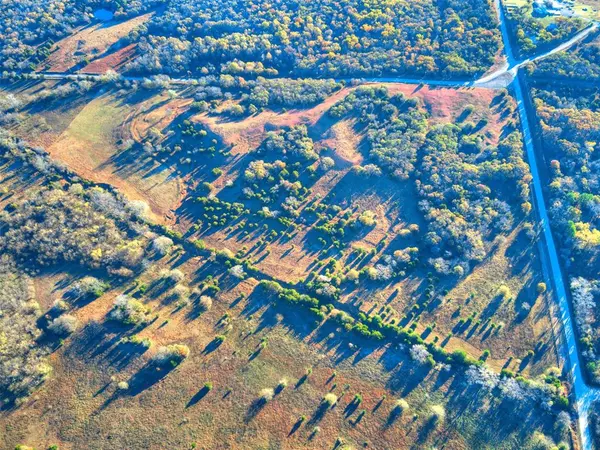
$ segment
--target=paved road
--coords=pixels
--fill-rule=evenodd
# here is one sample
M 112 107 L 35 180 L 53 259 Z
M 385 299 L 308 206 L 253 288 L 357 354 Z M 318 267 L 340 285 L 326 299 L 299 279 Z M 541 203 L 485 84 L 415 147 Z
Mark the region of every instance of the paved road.
M 527 156 L 533 180 L 533 193 L 535 200 L 535 204 L 546 247 L 546 254 L 549 264 L 550 273 L 555 290 L 566 341 L 568 364 L 573 384 L 572 388 L 578 414 L 579 428 L 581 435 L 582 449 L 587 450 L 592 448 L 591 434 L 588 424 L 588 414 L 590 405 L 593 399 L 598 398 L 599 390 L 588 386 L 585 382 L 582 372 L 580 357 L 577 347 L 575 330 L 571 316 L 565 284 L 562 274 L 555 244 L 551 229 L 535 154 L 535 150 L 530 127 L 521 81 L 518 77 L 514 83 L 514 89 L 520 117 Z
M 572 394 L 575 400 L 575 405 L 578 415 L 578 425 L 582 450 L 592 450 L 592 438 L 588 419 L 590 407 L 593 400 L 600 397 L 600 391 L 587 385 L 582 372 L 582 364 L 577 346 L 577 340 L 565 284 L 544 198 L 542 183 L 537 164 L 536 155 L 522 82 L 518 74 L 519 69 L 529 62 L 540 60 L 556 53 L 567 49 L 587 36 L 599 26 L 596 22 L 566 42 L 549 51 L 528 60 L 518 62 L 514 57 L 512 45 L 508 36 L 507 24 L 503 9 L 500 4 L 500 0 L 496 0 L 507 62 L 503 69 L 505 73 L 510 73 L 512 80 L 520 118 L 526 152 L 533 180 L 533 194 L 536 208 L 546 248 L 542 256 L 548 260 L 549 275 L 551 279 L 549 285 L 553 285 L 560 313 L 561 321 L 565 336 L 568 369 L 572 379 Z M 487 83 L 501 75 L 498 71 L 488 76 Z
M 480 87 L 494 89 L 502 89 L 508 87 L 514 80 L 520 68 L 530 63 L 535 62 L 557 53 L 568 49 L 585 38 L 592 32 L 598 28 L 600 24 L 593 21 L 589 26 L 575 35 L 570 39 L 551 49 L 538 55 L 522 60 L 517 60 L 514 55 L 509 37 L 508 23 L 503 9 L 500 4 L 501 0 L 495 0 L 495 4 L 504 45 L 506 60 L 503 64 L 491 73 L 476 80 L 443 80 L 430 78 L 400 77 L 370 77 L 362 78 L 361 81 L 368 82 L 377 82 L 411 84 L 424 84 L 434 86 L 455 88 L 466 87 Z M 53 80 L 91 78 L 98 80 L 106 76 L 102 74 L 89 74 L 58 72 L 37 72 L 37 75 L 45 79 Z M 192 85 L 199 80 L 192 78 L 171 78 L 169 82 L 173 85 Z M 121 79 L 140 82 L 146 77 L 120 75 Z M 335 81 L 348 83 L 354 80 L 353 78 L 334 78 Z
M 391 83 L 412 84 L 417 85 L 421 84 L 434 86 L 455 88 L 466 87 L 474 87 L 475 81 L 471 80 L 444 80 L 428 78 L 400 77 L 367 77 L 365 78 L 330 78 L 337 82 L 342 82 L 349 83 L 355 80 L 363 82 L 382 83 Z M 101 74 L 66 73 L 64 72 L 37 72 L 32 74 L 47 80 L 65 80 L 90 79 L 99 80 L 106 76 Z M 173 85 L 192 85 L 200 80 L 193 78 L 172 78 L 168 81 Z M 119 75 L 119 78 L 123 80 L 142 82 L 149 77 Z

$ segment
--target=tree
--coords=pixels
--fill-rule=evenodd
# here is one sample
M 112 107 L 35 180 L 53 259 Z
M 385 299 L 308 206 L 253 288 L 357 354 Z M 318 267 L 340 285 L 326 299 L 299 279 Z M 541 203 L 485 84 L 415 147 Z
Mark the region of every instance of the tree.
M 152 248 L 155 252 L 161 256 L 164 256 L 169 254 L 174 244 L 172 239 L 165 236 L 157 236 L 152 242 Z
M 138 325 L 148 321 L 151 310 L 138 300 L 132 298 L 125 294 L 121 294 L 114 300 L 113 308 L 109 314 L 110 318 L 114 320 L 119 321 L 127 325 Z
M 181 344 L 173 344 L 171 345 L 163 346 L 159 347 L 157 353 L 153 356 L 152 361 L 156 364 L 162 366 L 170 366 L 174 367 L 178 365 L 182 362 L 188 357 L 190 352 L 189 348 L 185 345 Z
M 73 316 L 68 314 L 64 314 L 54 319 L 50 322 L 48 326 L 48 330 L 55 334 L 59 336 L 66 336 L 71 334 L 75 332 L 79 326 L 79 322 L 77 318 Z

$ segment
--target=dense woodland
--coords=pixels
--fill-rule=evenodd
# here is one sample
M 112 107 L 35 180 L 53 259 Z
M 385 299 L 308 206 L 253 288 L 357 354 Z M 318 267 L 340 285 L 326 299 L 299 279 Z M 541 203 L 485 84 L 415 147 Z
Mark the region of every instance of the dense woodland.
M 132 16 L 161 5 L 159 11 L 148 24 L 133 32 L 129 39 L 139 43 L 139 56 L 129 67 L 130 72 L 178 74 L 203 73 L 243 75 L 251 77 L 284 75 L 328 77 L 347 77 L 368 75 L 412 73 L 416 74 L 439 73 L 447 77 L 463 77 L 483 73 L 492 65 L 501 45 L 491 1 L 446 0 L 440 3 L 431 0 L 403 3 L 392 1 L 365 3 L 354 0 L 302 2 L 277 1 L 268 8 L 252 0 L 238 1 L 214 1 L 160 0 L 149 2 L 130 2 L 79 0 L 60 2 L 52 0 L 48 2 L 6 2 L 0 13 L 0 34 L 5 36 L 0 45 L 0 53 L 3 57 L 2 66 L 6 69 L 27 69 L 33 67 L 47 56 L 52 43 L 77 27 L 92 22 L 95 8 L 104 7 L 116 12 L 116 17 Z
M 69 313 L 79 299 L 90 300 L 103 294 L 109 284 L 89 275 L 73 285 L 68 298 L 57 300 L 51 309 L 42 314 L 31 279 L 26 273 L 34 275 L 47 268 L 56 268 L 70 265 L 121 279 L 130 277 L 144 266 L 144 258 L 153 253 L 147 236 L 148 230 L 139 221 L 145 213 L 147 206 L 134 202 L 128 202 L 113 193 L 97 187 L 86 187 L 62 166 L 54 163 L 42 151 L 32 149 L 3 131 L 0 135 L 0 160 L 2 164 L 17 164 L 23 177 L 36 177 L 42 181 L 42 186 L 29 188 L 0 212 L 0 251 L 3 255 L 0 264 L 0 297 L 2 330 L 0 334 L 0 388 L 3 392 L 0 407 L 7 407 L 22 402 L 53 370 L 44 357 L 55 346 L 57 339 L 66 337 L 78 328 L 77 320 Z M 62 186 L 54 181 L 66 178 L 72 183 Z
M 594 278 L 599 277 L 598 266 L 588 263 L 595 260 L 600 249 L 600 239 L 598 206 L 600 202 L 600 167 L 597 155 L 600 132 L 600 109 L 598 109 L 598 93 L 591 91 L 584 95 L 573 98 L 567 92 L 535 90 L 534 96 L 551 177 L 550 190 L 553 201 L 550 211 L 554 223 L 573 253 L 569 255 L 571 262 L 581 273 Z
M 43 347 L 36 344 L 36 340 L 42 335 L 37 325 L 37 321 L 41 315 L 41 310 L 35 299 L 35 292 L 31 280 L 16 268 L 14 263 L 8 255 L 3 255 L 0 261 L 0 303 L 2 310 L 0 321 L 0 389 L 2 395 L 0 402 L 0 409 L 13 401 L 24 398 L 32 392 L 51 372 L 51 367 L 46 361 L 47 350 Z
M 594 38 L 588 39 L 574 48 L 567 52 L 561 52 L 544 59 L 538 62 L 529 70 L 534 77 L 554 79 L 557 77 L 562 77 L 574 80 L 588 82 L 600 81 L 600 36 L 596 33 Z
M 588 368 L 597 382 L 600 372 L 597 355 L 600 350 L 600 336 L 597 331 L 597 303 L 599 296 L 600 267 L 599 263 L 600 249 L 600 161 L 598 157 L 600 134 L 600 96 L 597 91 L 575 92 L 568 90 L 547 91 L 538 89 L 533 91 L 549 173 L 550 215 L 562 246 L 562 252 L 567 270 L 572 276 L 571 287 L 584 356 L 589 361 Z
M 13 1 L 3 2 L 0 11 L 0 46 L 1 64 L 3 69 L 21 69 L 32 68 L 39 59 L 43 58 L 42 54 L 48 51 L 53 41 L 65 36 L 78 26 L 90 22 L 91 18 L 72 2 L 65 2 L 53 0 L 46 2 L 39 2 L 35 0 L 27 1 Z
M 455 125 L 428 126 L 427 115 L 417 101 L 400 95 L 389 96 L 385 88 L 359 88 L 330 110 L 334 117 L 357 117 L 361 126 L 368 130 L 369 157 L 380 169 L 399 179 L 412 179 L 421 198 L 420 207 L 428 223 L 428 228 L 423 240 L 430 256 L 430 263 L 441 273 L 463 275 L 469 271 L 469 261 L 479 261 L 484 257 L 486 244 L 497 232 L 512 228 L 514 214 L 520 214 L 519 209 L 529 213 L 529 169 L 523 159 L 522 142 L 520 133 L 509 129 L 497 147 L 487 147 L 482 144 L 483 138 L 479 131 L 484 124 L 467 120 L 470 112 L 467 106 L 463 116 L 465 120 Z M 500 94 L 497 101 L 502 102 L 505 95 Z M 514 205 L 521 205 L 516 211 Z
M 491 2 L 446 0 L 440 3 L 429 0 L 401 3 L 390 1 L 364 3 L 355 0 L 302 2 L 277 1 L 266 9 L 252 0 L 236 1 L 200 1 L 173 0 L 167 3 L 164 13 L 155 15 L 150 23 L 131 36 L 139 45 L 141 56 L 129 66 L 131 72 L 182 74 L 192 71 L 253 76 L 293 75 L 297 76 L 346 77 L 367 75 L 412 73 L 423 74 L 435 72 L 447 77 L 472 75 L 483 72 L 492 65 L 501 43 Z
M 330 115 L 336 118 L 351 116 L 357 117 L 361 126 L 367 131 L 367 138 L 369 145 L 369 157 L 382 169 L 400 179 L 407 179 L 414 170 L 414 165 L 417 159 L 417 150 L 424 143 L 427 129 L 427 114 L 416 99 L 408 99 L 401 95 L 390 97 L 387 92 L 386 88 L 359 88 L 331 109 Z
M 223 74 L 218 77 L 211 75 L 201 77 L 198 82 L 199 87 L 195 88 L 193 109 L 201 112 L 224 113 L 234 117 L 240 117 L 254 114 L 267 108 L 272 109 L 301 108 L 315 105 L 325 100 L 328 96 L 342 88 L 345 84 L 331 79 L 295 79 L 285 78 L 269 79 L 261 76 L 255 79 L 247 80 L 241 77 Z M 236 97 L 240 101 L 230 105 L 223 109 L 223 100 L 230 100 Z M 144 85 L 156 85 L 156 77 L 151 77 Z

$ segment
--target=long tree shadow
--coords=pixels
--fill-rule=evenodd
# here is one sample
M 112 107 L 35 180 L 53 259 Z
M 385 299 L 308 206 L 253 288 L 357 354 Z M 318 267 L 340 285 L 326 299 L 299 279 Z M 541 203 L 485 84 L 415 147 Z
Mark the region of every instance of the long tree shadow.
M 282 325 L 287 328 L 289 332 L 298 339 L 304 340 L 314 329 L 316 325 L 313 320 L 307 317 L 310 313 L 306 312 L 301 308 L 291 306 L 277 299 L 277 295 L 270 292 L 259 285 L 247 298 L 243 309 L 241 315 L 248 317 L 251 315 L 255 317 L 259 314 L 258 321 L 259 322 L 253 334 L 257 334 L 264 330 L 271 329 L 278 325 Z
M 269 402 L 265 398 L 261 397 L 254 400 L 249 407 L 244 418 L 244 421 L 246 424 L 253 420 L 267 404 Z
M 173 371 L 176 367 L 168 366 L 160 366 L 150 362 L 140 369 L 129 381 L 129 387 L 124 394 L 130 396 L 135 396 L 157 384 Z
M 143 355 L 148 349 L 146 346 L 130 342 L 123 342 L 121 341 L 107 353 L 107 358 L 113 366 L 120 370 L 124 369 L 127 366 L 135 359 Z
M 360 406 L 360 402 L 355 399 L 353 399 L 344 409 L 344 416 L 347 418 L 351 416 L 358 408 Z
M 130 335 L 137 331 L 137 328 L 127 328 L 115 322 L 103 322 L 105 323 L 93 322 L 89 323 L 73 337 L 65 352 L 65 356 L 87 361 L 93 363 L 94 361 L 105 362 L 120 370 L 124 368 L 130 364 L 140 356 L 146 352 L 146 347 L 123 339 L 125 336 Z
M 394 407 L 389 413 L 384 424 L 384 430 L 391 428 L 394 424 L 398 422 L 402 416 L 404 412 L 400 407 Z
M 223 344 L 224 340 L 224 336 L 217 336 L 206 345 L 202 352 L 203 355 L 207 355 L 214 352 Z
M 296 433 L 296 432 L 301 426 L 304 422 L 304 417 L 301 417 L 296 421 L 288 434 L 288 438 L 289 437 Z
M 432 417 L 430 417 L 421 428 L 418 433 L 415 443 L 412 448 L 417 449 L 422 448 L 430 437 L 431 437 L 433 433 L 438 427 L 437 420 Z
M 207 386 L 203 386 L 189 401 L 186 405 L 186 409 L 195 405 L 205 397 L 209 393 L 211 389 Z

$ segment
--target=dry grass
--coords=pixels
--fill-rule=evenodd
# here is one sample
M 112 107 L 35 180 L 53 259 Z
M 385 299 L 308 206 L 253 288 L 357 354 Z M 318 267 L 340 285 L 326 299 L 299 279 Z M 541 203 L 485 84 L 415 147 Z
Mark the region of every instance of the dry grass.
M 489 440 L 484 427 L 502 428 L 507 433 L 493 444 L 518 442 L 518 421 L 502 419 L 500 424 L 493 413 L 468 409 L 457 423 L 454 414 L 455 402 L 460 401 L 453 378 L 436 371 L 423 372 L 415 368 L 402 351 L 364 347 L 350 351 L 347 337 L 331 329 L 311 331 L 293 311 L 273 309 L 252 293 L 256 282 L 246 281 L 222 291 L 217 297 L 212 310 L 190 320 L 188 307 L 178 311 L 165 303 L 165 296 L 148 296 L 146 301 L 160 316 L 139 334 L 153 339 L 153 347 L 141 356 L 127 355 L 121 360 L 116 352 L 118 339 L 129 331 L 104 322 L 117 292 L 113 291 L 75 312 L 84 326 L 52 355 L 54 374 L 33 400 L 0 420 L 0 448 L 11 448 L 23 442 L 41 449 L 55 443 L 66 449 L 87 447 L 100 448 L 188 448 L 196 441 L 201 448 L 256 448 L 272 445 L 282 448 L 330 448 L 338 436 L 358 448 L 366 441 L 371 448 L 404 448 L 434 445 L 440 438 L 453 448 L 472 448 Z M 135 378 L 158 346 L 173 343 L 184 343 L 190 347 L 191 355 L 182 365 L 157 382 L 139 391 L 117 391 L 117 383 L 124 381 L 135 387 Z M 447 404 L 449 426 L 425 433 L 427 412 L 432 404 Z M 262 389 L 275 387 L 283 376 L 289 380 L 289 386 L 262 407 L 256 401 Z M 390 423 L 390 416 L 396 398 L 405 398 L 411 407 L 408 413 Z M 54 275 L 36 280 L 39 285 L 60 294 L 62 277 Z M 320 406 L 321 397 L 331 390 L 340 398 L 335 407 L 325 412 Z M 191 276 L 206 267 L 204 261 L 193 260 L 180 267 Z M 204 352 L 214 336 L 227 332 L 227 340 L 213 352 Z M 361 393 L 363 402 L 356 409 L 349 404 L 356 393 Z M 532 423 L 532 429 L 551 425 L 541 419 Z M 309 366 L 313 371 L 303 383 L 297 384 Z M 256 349 L 265 337 L 269 345 L 257 354 Z M 209 393 L 202 390 L 206 381 L 214 384 Z M 360 409 L 368 411 L 361 421 L 357 421 Z M 225 327 L 221 319 L 226 311 L 230 316 Z M 314 426 L 320 427 L 320 433 L 310 438 Z M 152 272 L 141 277 L 147 282 L 153 277 Z M 302 415 L 307 417 L 301 425 L 295 426 Z
M 173 219 L 172 212 L 178 205 L 183 195 L 181 181 L 167 169 L 153 172 L 151 176 L 146 176 L 149 171 L 138 171 L 123 173 L 120 167 L 115 164 L 114 159 L 121 150 L 119 145 L 127 137 L 123 135 L 123 129 L 131 113 L 135 111 L 135 105 L 125 104 L 113 96 L 101 94 L 91 99 L 80 111 L 76 111 L 71 121 L 64 131 L 46 148 L 54 159 L 64 162 L 70 168 L 85 178 L 97 182 L 110 184 L 116 187 L 132 200 L 143 200 L 149 204 L 153 213 L 152 219 L 157 222 L 166 223 Z
M 600 0 L 585 0 L 583 1 L 575 1 L 575 6 L 574 10 L 576 15 L 587 18 L 592 19 L 598 20 L 600 17 Z

